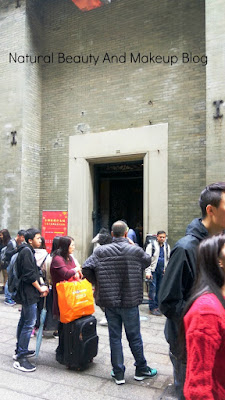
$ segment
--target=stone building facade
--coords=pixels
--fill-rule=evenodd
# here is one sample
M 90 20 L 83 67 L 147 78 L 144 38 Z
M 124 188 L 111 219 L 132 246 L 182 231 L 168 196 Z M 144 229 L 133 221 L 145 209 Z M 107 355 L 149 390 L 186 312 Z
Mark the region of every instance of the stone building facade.
M 95 203 L 95 165 L 119 164 L 143 161 L 143 221 L 144 233 L 166 229 L 171 245 L 184 233 L 187 223 L 194 217 L 199 216 L 198 198 L 203 186 L 213 181 L 224 180 L 225 171 L 224 146 L 224 117 L 214 118 L 216 111 L 215 101 L 225 100 L 225 51 L 224 47 L 225 31 L 224 25 L 225 5 L 223 0 L 181 0 L 113 0 L 109 5 L 86 12 L 80 11 L 71 0 L 0 0 L 1 54 L 0 62 L 1 104 L 0 122 L 1 130 L 1 153 L 2 167 L 0 173 L 2 185 L 0 189 L 1 209 L 1 228 L 8 227 L 13 234 L 21 227 L 41 226 L 42 210 L 69 210 L 69 233 L 75 237 L 79 256 L 82 260 L 88 252 L 88 245 L 93 234 L 93 219 Z M 11 145 L 12 133 L 16 131 L 16 145 Z M 219 115 L 223 115 L 223 103 L 219 103 Z M 133 200 L 127 193 L 128 202 Z

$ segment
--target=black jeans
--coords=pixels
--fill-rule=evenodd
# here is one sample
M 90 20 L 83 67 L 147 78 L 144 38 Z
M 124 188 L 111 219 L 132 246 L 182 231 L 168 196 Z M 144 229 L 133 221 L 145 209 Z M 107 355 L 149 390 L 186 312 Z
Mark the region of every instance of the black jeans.
M 170 359 L 172 363 L 173 367 L 174 383 L 175 388 L 177 396 L 178 396 L 178 400 L 185 400 L 185 398 L 183 394 L 183 389 L 185 381 L 186 371 L 186 364 L 185 364 L 178 358 L 173 354 L 170 351 L 169 353 Z

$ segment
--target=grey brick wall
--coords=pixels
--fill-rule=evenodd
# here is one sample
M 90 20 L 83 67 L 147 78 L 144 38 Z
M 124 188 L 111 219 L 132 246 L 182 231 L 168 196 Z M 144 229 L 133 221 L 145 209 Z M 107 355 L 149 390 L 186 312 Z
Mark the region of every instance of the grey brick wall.
M 205 28 L 204 1 L 186 0 L 147 0 L 113 1 L 110 5 L 85 13 L 78 10 L 71 0 L 22 0 L 20 8 L 15 9 L 15 3 L 7 1 L 0 3 L 2 13 L 1 26 L 1 50 L 0 77 L 3 93 L 0 120 L 3 148 L 2 154 L 3 166 L 0 173 L 3 184 L 0 190 L 2 225 L 6 224 L 13 231 L 19 226 L 37 225 L 43 209 L 68 209 L 68 137 L 82 132 L 98 132 L 168 122 L 169 126 L 169 237 L 171 243 L 184 234 L 187 223 L 194 217 L 199 215 L 198 200 L 200 190 L 205 186 L 206 120 L 205 104 L 206 94 L 206 68 L 199 63 L 182 63 L 181 57 L 183 52 L 201 56 L 205 54 Z M 6 55 L 9 50 L 45 55 L 62 52 L 68 55 L 93 55 L 100 58 L 98 64 L 59 64 L 55 58 L 53 64 L 19 64 L 9 65 Z M 177 64 L 130 63 L 130 53 L 139 54 L 144 55 L 178 56 Z M 118 56 L 126 54 L 127 63 L 102 63 L 105 52 Z M 13 148 L 10 144 L 10 129 L 18 130 L 18 144 Z
M 0 36 L 0 85 L 1 89 L 0 104 L 1 149 L 1 161 L 0 178 L 1 182 L 0 189 L 0 208 L 1 228 L 9 228 L 12 233 L 18 229 L 20 214 L 20 199 L 22 152 L 23 124 L 23 104 L 24 74 L 25 70 L 23 65 L 19 70 L 18 64 L 9 64 L 9 52 L 16 52 L 19 46 L 21 52 L 25 50 L 25 2 L 21 2 L 21 8 L 15 8 L 15 2 L 6 1 L 1 3 Z M 17 146 L 11 146 L 11 131 L 17 131 Z
M 206 37 L 206 48 L 209 55 L 209 62 L 207 65 L 206 75 L 207 89 L 206 103 L 207 109 L 206 129 L 207 149 L 207 171 L 206 169 L 207 182 L 221 181 L 225 181 L 225 159 L 224 155 L 225 151 L 225 72 L 225 31 L 224 27 L 225 5 L 224 1 L 220 0 L 215 3 L 211 0 L 206 0 L 206 24 L 207 28 Z M 212 102 L 220 100 L 224 100 L 220 107 L 220 115 L 224 116 L 221 118 L 215 119 L 216 109 Z
M 1 103 L 0 123 L 1 129 L 1 185 L 0 189 L 1 227 L 9 229 L 13 236 L 19 228 L 39 225 L 40 161 L 41 117 L 41 67 L 13 61 L 9 62 L 9 52 L 15 57 L 15 53 L 19 56 L 31 52 L 40 52 L 39 46 L 40 42 L 40 25 L 33 9 L 34 1 L 28 3 L 23 0 L 19 2 L 21 7 L 16 8 L 16 2 L 8 1 L 1 3 L 0 40 L 0 69 Z M 11 131 L 17 131 L 16 139 L 17 143 L 16 147 L 11 145 Z
M 127 63 L 103 63 L 99 61 L 96 66 L 92 64 L 55 64 L 43 66 L 43 95 L 42 100 L 43 132 L 42 183 L 41 208 L 67 208 L 68 173 L 68 137 L 79 133 L 79 126 L 85 132 L 97 132 L 123 128 L 134 127 L 163 122 L 169 122 L 169 235 L 172 242 L 182 235 L 189 220 L 199 215 L 198 200 L 200 191 L 205 185 L 205 65 L 190 63 L 184 64 L 180 61 L 182 53 L 186 52 L 201 56 L 205 54 L 204 1 L 185 0 L 181 1 L 137 0 L 113 2 L 109 6 L 83 14 L 69 1 L 51 0 L 43 4 L 42 13 L 45 40 L 43 54 L 63 52 L 67 55 L 96 55 L 103 59 L 105 53 L 119 56 L 127 53 Z M 141 64 L 129 63 L 129 53 L 147 55 L 151 52 L 156 55 L 176 55 L 180 58 L 176 65 L 145 63 Z

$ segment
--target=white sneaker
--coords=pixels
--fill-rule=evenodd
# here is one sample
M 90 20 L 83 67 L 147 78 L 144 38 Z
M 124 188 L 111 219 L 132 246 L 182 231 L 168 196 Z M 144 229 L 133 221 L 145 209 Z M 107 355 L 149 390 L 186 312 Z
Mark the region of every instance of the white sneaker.
M 107 326 L 108 324 L 106 317 L 103 317 L 99 323 L 99 324 L 103 326 Z
M 21 359 L 20 359 L 14 362 L 13 366 L 14 368 L 24 372 L 32 372 L 36 370 L 36 366 L 33 365 L 25 358 Z

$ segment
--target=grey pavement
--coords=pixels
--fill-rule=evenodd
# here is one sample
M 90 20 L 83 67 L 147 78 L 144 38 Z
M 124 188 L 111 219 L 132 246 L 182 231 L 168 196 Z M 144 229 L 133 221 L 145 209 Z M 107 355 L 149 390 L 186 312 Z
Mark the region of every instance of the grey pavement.
M 141 400 L 176 400 L 173 389 L 172 367 L 168 355 L 168 346 L 164 337 L 164 328 L 165 318 L 149 315 L 147 303 L 140 305 L 141 329 L 144 345 L 145 355 L 149 366 L 158 369 L 157 377 L 138 382 L 133 379 L 135 368 L 134 361 L 124 334 L 123 339 L 124 354 L 126 369 L 125 377 L 126 381 L 125 385 L 117 386 L 110 376 L 111 369 L 108 330 L 105 326 L 97 325 L 99 340 L 99 349 L 98 354 L 88 369 L 82 372 L 72 371 L 61 365 L 55 359 L 55 351 L 58 340 L 51 335 L 43 337 L 41 349 L 38 359 L 32 358 L 37 367 L 36 371 L 29 373 L 22 372 L 14 369 L 12 357 L 15 349 L 16 336 L 16 329 L 19 317 L 19 305 L 11 307 L 4 304 L 4 295 L 0 295 L 0 392 L 0 396 L 6 400 L 36 400 L 40 399 L 55 400 L 59 398 L 65 400 L 114 400 L 118 399 Z M 95 316 L 99 322 L 103 316 L 102 310 L 96 306 Z M 30 339 L 30 349 L 35 349 L 36 341 L 35 337 Z

